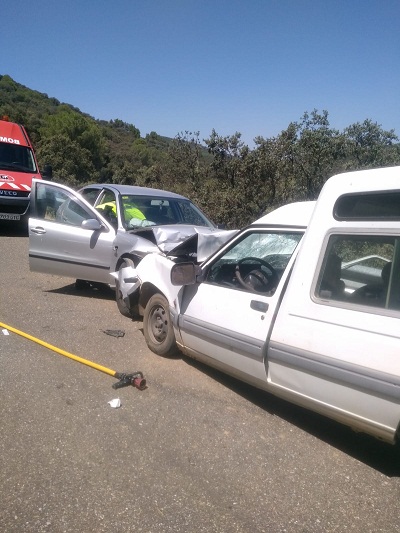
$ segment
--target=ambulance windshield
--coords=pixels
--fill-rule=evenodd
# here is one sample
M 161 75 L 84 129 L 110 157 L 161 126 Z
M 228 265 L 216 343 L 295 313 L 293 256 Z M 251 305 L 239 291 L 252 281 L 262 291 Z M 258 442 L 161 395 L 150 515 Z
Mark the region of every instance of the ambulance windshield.
M 0 142 L 0 170 L 14 170 L 19 172 L 36 173 L 37 170 L 32 151 L 29 147 L 22 146 L 15 144 Z

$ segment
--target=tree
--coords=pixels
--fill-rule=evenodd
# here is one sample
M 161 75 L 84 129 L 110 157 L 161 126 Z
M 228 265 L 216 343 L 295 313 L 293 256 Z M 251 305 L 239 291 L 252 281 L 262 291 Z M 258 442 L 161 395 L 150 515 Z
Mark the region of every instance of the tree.
M 74 141 L 62 134 L 57 134 L 43 140 L 37 153 L 39 159 L 43 164 L 50 163 L 53 169 L 54 178 L 57 182 L 61 182 L 69 185 L 73 187 L 96 181 L 100 181 L 99 177 L 99 173 L 94 167 L 90 151 L 84 148 Z
M 168 151 L 168 164 L 170 177 L 169 182 L 181 188 L 182 194 L 189 195 L 195 200 L 198 195 L 199 188 L 201 187 L 201 176 L 204 166 L 201 161 L 201 147 L 199 137 L 199 132 L 193 132 L 186 131 L 178 133 L 170 145 Z
M 393 129 L 388 131 L 383 130 L 381 126 L 367 118 L 363 123 L 356 123 L 348 127 L 344 130 L 346 141 L 347 168 L 358 169 L 377 167 L 399 164 L 400 160 L 400 146 L 393 143 L 399 140 L 395 134 Z
M 291 124 L 287 129 L 282 131 L 277 137 L 266 139 L 262 137 L 255 137 L 255 143 L 256 147 L 253 153 L 256 160 L 255 171 L 259 178 L 260 185 L 264 194 L 264 204 L 262 213 L 264 213 L 272 207 L 292 200 L 293 192 L 296 181 L 294 175 L 294 157 L 293 159 L 294 148 L 297 142 L 297 130 L 295 125 Z
M 53 167 L 54 174 L 70 181 L 80 183 L 90 181 L 98 181 L 107 158 L 104 140 L 100 129 L 92 119 L 83 116 L 65 106 L 60 106 L 59 112 L 46 117 L 43 125 L 40 129 L 41 141 L 37 154 L 40 159 L 46 158 Z M 66 151 L 67 146 L 70 152 Z M 81 159 L 82 163 L 78 164 Z
M 213 155 L 214 159 L 212 165 L 218 176 L 223 180 L 228 181 L 231 187 L 234 188 L 236 184 L 236 180 L 240 167 L 240 160 L 247 155 L 249 148 L 241 140 L 241 135 L 238 131 L 233 135 L 224 137 L 217 134 L 214 128 L 209 139 L 203 139 L 208 149 L 209 153 Z
M 329 127 L 328 112 L 324 110 L 320 115 L 315 108 L 311 113 L 305 112 L 300 122 L 291 124 L 288 128 L 294 128 L 296 132 L 296 141 L 291 146 L 291 152 L 289 156 L 292 160 L 297 199 L 312 200 L 317 197 L 326 179 L 338 169 L 344 156 L 344 137 L 336 130 Z
M 133 125 L 125 122 L 119 119 L 115 119 L 110 121 L 109 124 L 111 128 L 118 129 L 123 131 L 132 134 L 134 138 L 139 139 L 140 137 L 140 130 Z

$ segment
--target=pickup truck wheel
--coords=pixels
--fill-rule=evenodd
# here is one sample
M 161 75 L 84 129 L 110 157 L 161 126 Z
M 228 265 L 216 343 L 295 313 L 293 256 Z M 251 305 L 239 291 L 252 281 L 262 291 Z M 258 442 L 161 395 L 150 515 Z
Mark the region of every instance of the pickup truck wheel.
M 129 295 L 127 299 L 123 299 L 122 294 L 118 280 L 116 280 L 115 294 L 117 306 L 121 314 L 126 317 L 135 319 L 139 318 L 138 303 L 134 297 L 130 296 Z M 133 260 L 125 257 L 118 267 L 118 271 L 125 267 L 131 266 L 133 267 L 135 266 Z
M 170 316 L 169 305 L 167 300 L 162 294 L 155 294 L 150 299 L 146 306 L 144 313 L 143 322 L 144 337 L 149 348 L 156 354 L 164 356 L 172 356 L 176 354 L 177 350 L 171 317 Z

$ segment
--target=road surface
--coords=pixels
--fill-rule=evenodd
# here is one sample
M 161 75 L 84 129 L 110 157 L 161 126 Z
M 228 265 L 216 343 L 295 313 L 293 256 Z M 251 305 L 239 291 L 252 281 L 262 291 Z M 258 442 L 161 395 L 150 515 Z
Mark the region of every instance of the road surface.
M 258 391 L 185 358 L 165 359 L 152 354 L 145 345 L 140 322 L 133 322 L 119 314 L 111 290 L 76 291 L 72 279 L 30 273 L 28 263 L 28 237 L 4 225 L 0 227 L 0 262 L 1 268 L 0 321 L 70 353 L 120 372 L 143 371 L 149 387 L 143 392 L 132 387 L 113 390 L 115 378 L 74 361 L 14 333 L 0 335 L 0 490 L 0 531 L 7 533 L 55 533 L 274 532 L 302 533 L 325 532 L 400 532 L 400 449 L 374 440 L 333 422 Z M 105 334 L 104 330 L 124 330 L 125 336 L 118 338 Z M 122 407 L 113 410 L 107 402 L 119 397 Z

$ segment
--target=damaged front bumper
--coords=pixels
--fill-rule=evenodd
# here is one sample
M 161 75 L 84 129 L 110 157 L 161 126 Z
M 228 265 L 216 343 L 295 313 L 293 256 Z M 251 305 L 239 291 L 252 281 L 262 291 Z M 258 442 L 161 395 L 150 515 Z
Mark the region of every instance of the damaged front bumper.
M 118 282 L 119 290 L 124 301 L 128 304 L 131 297 L 136 293 L 140 293 L 141 286 L 145 283 L 150 283 L 166 296 L 171 304 L 180 288 L 172 285 L 170 279 L 170 272 L 173 265 L 179 261 L 191 261 L 197 263 L 201 263 L 236 234 L 238 230 L 213 230 L 206 228 L 197 228 L 188 235 L 183 228 L 165 227 L 153 229 L 157 242 L 158 250 L 146 254 L 136 268 L 130 265 L 110 274 Z

